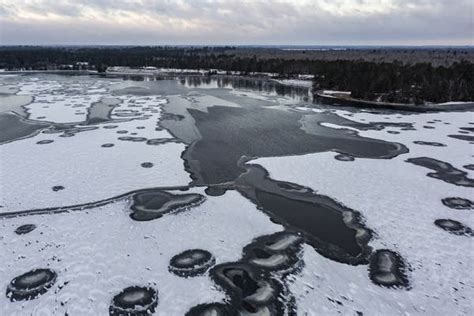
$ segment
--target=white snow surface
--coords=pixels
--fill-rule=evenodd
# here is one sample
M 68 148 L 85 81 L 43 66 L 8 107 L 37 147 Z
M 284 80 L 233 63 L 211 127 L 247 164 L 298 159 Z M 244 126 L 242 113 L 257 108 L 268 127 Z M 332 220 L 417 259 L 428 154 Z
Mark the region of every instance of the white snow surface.
M 345 94 L 349 95 L 352 93 L 349 91 L 344 91 L 328 90 L 322 90 L 323 94 L 329 94 L 327 95 L 336 94 Z
M 155 130 L 161 115 L 161 107 L 167 100 L 160 96 L 147 97 L 130 95 L 117 97 L 122 103 L 113 110 L 112 116 L 123 121 L 96 125 L 97 129 L 80 132 L 71 137 L 60 137 L 61 133 L 50 134 L 40 133 L 34 136 L 0 146 L 0 173 L 2 181 L 0 199 L 0 212 L 12 212 L 43 208 L 68 206 L 106 199 L 135 190 L 152 187 L 186 186 L 191 180 L 180 157 L 185 148 L 183 143 L 167 143 L 159 145 L 147 145 L 145 141 L 138 142 L 119 140 L 119 137 L 132 137 L 172 139 L 172 136 L 165 130 Z M 140 165 L 145 162 L 152 162 L 153 168 L 144 168 Z M 54 186 L 63 186 L 64 190 L 52 191 Z M 52 140 L 53 142 L 46 144 L 38 144 L 39 141 Z M 134 115 L 125 117 L 118 116 L 117 113 Z M 115 144 L 109 148 L 102 147 L 103 144 Z M 108 127 L 115 124 L 116 128 L 108 129 Z M 125 134 L 116 133 L 124 130 Z M 133 118 L 133 120 L 125 121 L 122 120 Z M 44 120 L 49 120 L 49 114 Z
M 343 313 L 350 314 L 360 311 L 367 315 L 470 315 L 473 309 L 474 285 L 473 273 L 474 243 L 472 238 L 450 234 L 433 225 L 436 219 L 450 218 L 474 228 L 474 216 L 471 210 L 454 210 L 443 205 L 440 199 L 448 197 L 473 198 L 472 188 L 458 186 L 425 176 L 432 170 L 405 162 L 406 158 L 427 156 L 448 162 L 472 176 L 473 172 L 463 168 L 465 164 L 472 163 L 472 146 L 468 142 L 451 138 L 445 135 L 455 134 L 459 127 L 468 126 L 473 116 L 465 113 L 449 113 L 413 115 L 354 113 L 336 110 L 337 114 L 358 122 L 375 122 L 386 121 L 413 122 L 417 131 L 402 131 L 398 134 L 388 134 L 386 130 L 400 130 L 392 127 L 379 131 L 360 131 L 360 135 L 403 143 L 409 148 L 410 152 L 390 160 L 366 159 L 357 158 L 352 162 L 345 162 L 334 159 L 335 153 L 328 152 L 298 156 L 257 159 L 251 162 L 264 166 L 274 179 L 293 182 L 310 187 L 320 194 L 327 195 L 362 214 L 366 225 L 376 233 L 370 244 L 374 249 L 390 249 L 399 253 L 413 270 L 408 274 L 412 286 L 410 290 L 388 289 L 375 285 L 369 280 L 367 266 L 350 266 L 329 260 L 319 255 L 310 247 L 306 247 L 304 254 L 305 267 L 301 275 L 295 275 L 291 290 L 297 299 L 298 311 L 310 315 Z M 413 144 L 415 140 L 442 142 L 448 147 L 437 147 Z M 422 125 L 433 125 L 436 129 L 424 129 Z M 324 124 L 328 127 L 341 128 L 333 124 Z M 434 120 L 442 120 L 433 124 L 426 123 Z
M 54 122 L 59 123 L 72 123 L 85 121 L 87 114 L 87 110 L 93 103 L 97 102 L 101 99 L 102 95 L 75 96 L 59 95 L 36 95 L 34 101 L 25 107 L 30 115 L 29 118 L 33 120 Z
M 107 88 L 113 83 L 109 80 L 88 80 L 82 77 L 77 77 L 80 79 L 68 78 L 65 80 L 54 80 L 54 77 L 40 78 L 32 77 L 18 82 L 16 87 L 20 90 L 16 95 L 33 95 L 34 101 L 27 105 L 26 109 L 29 114 L 29 119 L 41 121 L 46 121 L 58 123 L 68 123 L 81 122 L 85 120 L 87 116 L 87 110 L 92 104 L 101 100 L 101 98 L 109 96 Z
M 275 81 L 285 85 L 295 86 L 308 87 L 308 88 L 312 87 L 313 82 L 311 81 L 313 80 L 292 79 L 281 79 L 279 80 L 275 79 Z
M 169 260 L 184 250 L 197 248 L 207 250 L 215 256 L 217 264 L 240 260 L 242 248 L 256 237 L 281 231 L 282 227 L 273 223 L 251 203 L 233 190 L 222 196 L 210 198 L 199 206 L 167 215 L 155 220 L 143 222 L 134 221 L 129 216 L 129 202 L 123 200 L 101 207 L 82 211 L 45 215 L 35 215 L 0 219 L 0 251 L 2 258 L 0 269 L 1 288 L 4 293 L 7 285 L 14 277 L 36 268 L 50 268 L 58 273 L 56 284 L 46 293 L 34 300 L 10 302 L 4 294 L 0 296 L 0 315 L 66 315 L 74 316 L 97 315 L 108 315 L 108 308 L 113 297 L 128 286 L 150 286 L 158 290 L 159 302 L 155 315 L 184 315 L 187 310 L 198 304 L 210 302 L 223 302 L 225 295 L 206 274 L 197 277 L 183 278 L 168 272 Z M 15 235 L 14 230 L 22 224 L 36 224 L 37 228 L 26 235 Z M 203 194 L 201 189 L 189 191 Z M 234 205 L 238 205 L 238 211 L 231 210 Z
M 471 315 L 474 307 L 469 298 L 474 296 L 474 238 L 449 234 L 434 225 L 435 219 L 450 218 L 474 228 L 473 210 L 454 210 L 443 205 L 440 199 L 448 197 L 474 198 L 472 188 L 458 186 L 425 176 L 432 170 L 405 162 L 407 158 L 427 156 L 448 162 L 473 178 L 474 172 L 462 166 L 472 163 L 473 151 L 469 142 L 446 136 L 458 133 L 460 127 L 472 127 L 472 112 L 405 115 L 331 110 L 337 115 L 360 123 L 377 122 L 413 122 L 414 131 L 394 127 L 364 131 L 327 122 L 320 124 L 329 128 L 356 130 L 361 136 L 402 143 L 409 148 L 410 152 L 393 159 L 356 159 L 352 161 L 337 161 L 333 152 L 286 157 L 259 158 L 252 161 L 266 168 L 272 178 L 304 185 L 332 198 L 361 213 L 366 226 L 376 233 L 369 245 L 375 249 L 388 249 L 398 252 L 409 265 L 410 289 L 387 289 L 370 282 L 367 265 L 353 266 L 336 262 L 321 256 L 306 244 L 303 251 L 304 269 L 291 277 L 290 292 L 295 296 L 298 315 L 354 315 L 358 312 L 368 315 Z M 207 302 L 223 302 L 225 295 L 206 274 L 198 277 L 180 278 L 168 272 L 169 260 L 186 249 L 199 248 L 211 251 L 218 263 L 238 261 L 241 257 L 243 248 L 256 237 L 283 230 L 236 191 L 228 191 L 223 196 L 207 198 L 203 204 L 147 222 L 134 221 L 129 217 L 131 201 L 123 198 L 100 207 L 62 213 L 0 218 L 0 289 L 5 293 L 8 283 L 15 277 L 36 268 L 51 268 L 57 272 L 59 278 L 48 292 L 34 300 L 11 302 L 4 294 L 0 296 L 0 315 L 107 315 L 111 299 L 123 289 L 131 285 L 152 286 L 159 291 L 159 304 L 155 315 L 182 315 L 193 306 Z M 0 146 L 0 213 L 73 205 L 106 199 L 142 188 L 184 186 L 191 181 L 180 157 L 185 145 L 173 142 L 157 145 L 119 140 L 118 137 L 173 138 L 166 130 L 154 130 L 161 117 L 161 106 L 168 101 L 164 96 L 111 96 L 109 88 L 117 81 L 76 78 L 55 81 L 54 76 L 25 77 L 18 86 L 18 95 L 29 95 L 35 98 L 27 107 L 30 119 L 69 124 L 82 128 L 88 110 L 94 102 L 113 97 L 121 102 L 112 112 L 111 117 L 119 121 L 94 125 L 97 129 L 78 132 L 72 138 L 41 132 L 37 135 Z M 231 90 L 236 95 L 294 105 L 294 101 L 268 93 Z M 192 102 L 233 106 L 240 105 L 203 94 L 186 96 Z M 34 224 L 38 227 L 26 235 L 16 235 L 13 230 L 23 224 Z M 437 142 L 448 145 L 441 147 L 413 144 L 414 141 Z M 322 113 L 322 109 L 298 107 L 295 110 Z M 187 192 L 204 194 L 202 188 L 193 188 Z M 142 168 L 142 162 L 153 162 L 153 168 Z M 63 190 L 53 191 L 53 186 L 64 186 Z M 109 148 L 101 147 L 108 142 L 115 145 Z M 45 140 L 54 140 L 46 144 L 36 144 Z

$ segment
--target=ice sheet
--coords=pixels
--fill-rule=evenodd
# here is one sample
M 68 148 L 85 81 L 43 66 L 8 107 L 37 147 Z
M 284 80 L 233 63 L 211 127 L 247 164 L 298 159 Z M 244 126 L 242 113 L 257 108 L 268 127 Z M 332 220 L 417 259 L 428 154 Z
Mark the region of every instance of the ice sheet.
M 468 142 L 447 137 L 462 127 L 467 126 L 472 117 L 463 113 L 449 113 L 412 115 L 355 113 L 351 117 L 349 112 L 334 111 L 347 118 L 359 122 L 397 121 L 412 122 L 417 130 L 413 131 L 391 127 L 378 131 L 359 131 L 364 136 L 400 142 L 409 148 L 410 152 L 390 160 L 358 159 L 346 162 L 334 159 L 335 153 L 330 152 L 289 157 L 262 158 L 251 161 L 265 167 L 274 179 L 292 182 L 310 187 L 322 195 L 327 195 L 360 212 L 365 220 L 368 227 L 374 230 L 375 236 L 369 244 L 376 249 L 387 248 L 397 252 L 406 260 L 412 270 L 409 274 L 412 288 L 408 291 L 382 288 L 370 282 L 366 266 L 355 267 L 333 262 L 320 256 L 307 246 L 304 257 L 305 267 L 301 275 L 296 276 L 291 288 L 297 299 L 299 311 L 303 313 L 330 314 L 340 311 L 344 314 L 352 314 L 358 311 L 368 314 L 418 314 L 424 312 L 431 315 L 468 314 L 472 311 L 472 304 L 469 298 L 474 296 L 474 281 L 472 276 L 474 253 L 474 244 L 472 238 L 450 234 L 433 225 L 436 219 L 451 218 L 474 228 L 474 216 L 471 210 L 454 210 L 443 205 L 440 199 L 448 197 L 472 198 L 472 188 L 459 186 L 425 176 L 431 170 L 405 162 L 407 158 L 425 156 L 448 162 L 472 176 L 472 172 L 461 167 L 472 161 L 472 147 Z M 414 144 L 415 140 L 443 142 L 447 147 L 438 147 Z M 389 134 L 386 130 L 398 130 L 401 134 Z M 431 124 L 435 129 L 422 128 Z M 341 128 L 330 124 L 324 124 L 328 127 Z
M 182 315 L 193 306 L 201 303 L 224 301 L 225 295 L 212 281 L 207 273 L 199 277 L 183 278 L 168 272 L 169 261 L 175 255 L 187 249 L 199 248 L 210 252 L 216 257 L 216 264 L 240 260 L 242 248 L 255 237 L 280 231 L 282 227 L 273 223 L 251 203 L 235 192 L 228 192 L 223 196 L 210 198 L 199 206 L 174 214 L 168 214 L 159 219 L 145 222 L 133 221 L 129 216 L 128 201 L 119 201 L 99 208 L 51 215 L 39 215 L 0 219 L 0 251 L 3 263 L 0 267 L 0 278 L 3 289 L 15 277 L 34 268 L 47 267 L 56 271 L 58 275 L 56 283 L 48 292 L 34 300 L 11 303 L 5 295 L 0 295 L 0 315 L 65 315 L 107 315 L 110 302 L 115 295 L 128 286 L 137 285 L 141 286 L 150 285 L 159 291 L 159 302 L 156 315 Z M 37 228 L 24 236 L 13 233 L 17 226 L 28 223 L 36 224 Z M 191 192 L 204 194 L 200 189 Z M 232 211 L 233 206 L 238 206 L 238 211 Z

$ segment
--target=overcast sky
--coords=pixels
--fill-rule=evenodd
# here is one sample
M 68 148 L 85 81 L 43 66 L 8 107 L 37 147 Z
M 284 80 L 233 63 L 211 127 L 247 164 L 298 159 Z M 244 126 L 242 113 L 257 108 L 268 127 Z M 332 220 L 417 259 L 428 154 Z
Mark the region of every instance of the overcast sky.
M 17 44 L 113 44 L 147 45 L 200 44 L 252 44 L 351 45 L 474 45 L 473 0 L 308 0 L 276 1 L 264 0 L 244 1 L 218 0 L 214 1 L 198 0 L 165 1 L 161 0 L 0 0 L 0 43 L 4 45 Z

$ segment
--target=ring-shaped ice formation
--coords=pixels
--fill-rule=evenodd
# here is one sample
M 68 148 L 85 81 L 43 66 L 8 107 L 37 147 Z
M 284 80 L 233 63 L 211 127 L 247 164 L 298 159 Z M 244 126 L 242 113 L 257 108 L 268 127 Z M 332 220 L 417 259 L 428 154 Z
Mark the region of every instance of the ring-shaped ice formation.
M 15 231 L 16 234 L 20 235 L 29 233 L 35 229 L 36 229 L 36 225 L 34 224 L 25 224 L 16 228 Z
M 149 315 L 155 312 L 155 310 L 158 304 L 158 291 L 151 287 L 131 286 L 123 290 L 113 298 L 109 310 L 109 315 L 114 316 L 122 315 L 133 316 L 142 316 Z
M 474 202 L 468 199 L 457 197 L 450 197 L 442 199 L 442 203 L 446 206 L 453 209 L 473 209 L 474 207 Z
M 47 292 L 54 284 L 58 275 L 53 270 L 47 269 L 35 269 L 14 278 L 10 283 L 7 288 L 6 295 L 12 301 L 24 300 L 28 300 L 33 299 Z
M 205 200 L 204 196 L 197 194 L 173 194 L 159 190 L 152 189 L 150 190 L 146 190 L 135 193 L 133 197 L 133 202 L 131 206 L 133 213 L 130 215 L 132 219 L 139 221 L 145 221 L 160 218 L 165 214 L 173 211 L 197 205 L 201 203 Z
M 474 236 L 474 234 L 473 230 L 469 227 L 460 222 L 454 220 L 448 219 L 436 219 L 434 223 L 435 225 L 448 232 L 455 235 L 463 235 Z
M 406 264 L 400 255 L 390 250 L 384 249 L 382 250 L 378 250 L 372 255 L 369 267 L 369 274 L 371 279 L 375 284 L 386 287 L 390 287 L 407 288 L 409 284 L 408 279 L 405 273 L 406 271 Z
M 215 259 L 213 255 L 209 252 L 205 250 L 199 249 L 191 249 L 183 252 L 175 256 L 170 260 L 169 271 L 176 275 L 183 277 L 190 277 L 204 274 L 207 270 L 215 264 Z

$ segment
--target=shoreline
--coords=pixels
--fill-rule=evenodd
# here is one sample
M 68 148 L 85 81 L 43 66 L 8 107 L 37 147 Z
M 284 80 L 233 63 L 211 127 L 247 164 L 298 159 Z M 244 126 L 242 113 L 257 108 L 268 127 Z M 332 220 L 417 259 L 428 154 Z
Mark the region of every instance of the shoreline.
M 418 105 L 412 104 L 381 102 L 350 98 L 351 97 L 340 97 L 333 95 L 322 93 L 319 91 L 312 92 L 312 86 L 308 84 L 309 80 L 299 79 L 286 79 L 276 78 L 268 73 L 241 74 L 237 72 L 229 74 L 220 73 L 206 74 L 211 70 L 196 70 L 184 69 L 184 71 L 172 71 L 146 71 L 100 72 L 93 70 L 33 70 L 11 71 L 1 71 L 0 76 L 11 74 L 32 74 L 36 73 L 74 75 L 94 75 L 111 77 L 116 76 L 132 76 L 155 77 L 160 77 L 164 79 L 170 79 L 186 77 L 231 78 L 249 80 L 259 80 L 296 88 L 308 89 L 308 93 L 313 96 L 313 103 L 316 102 L 322 105 L 343 106 L 349 106 L 358 108 L 400 110 L 414 112 L 458 111 L 463 110 L 474 110 L 474 101 L 470 102 L 458 101 L 451 101 L 440 103 L 422 104 Z
M 415 112 L 451 111 L 468 110 L 474 110 L 474 101 L 470 102 L 459 102 L 453 101 L 441 103 L 422 104 L 418 105 L 413 104 L 397 103 L 381 102 L 350 98 L 351 97 L 340 97 L 332 95 L 320 93 L 317 90 L 313 95 L 314 100 L 324 105 L 331 105 L 335 106 L 339 105 L 344 106 L 349 106 L 361 108 L 386 109 L 395 110 L 401 110 Z

